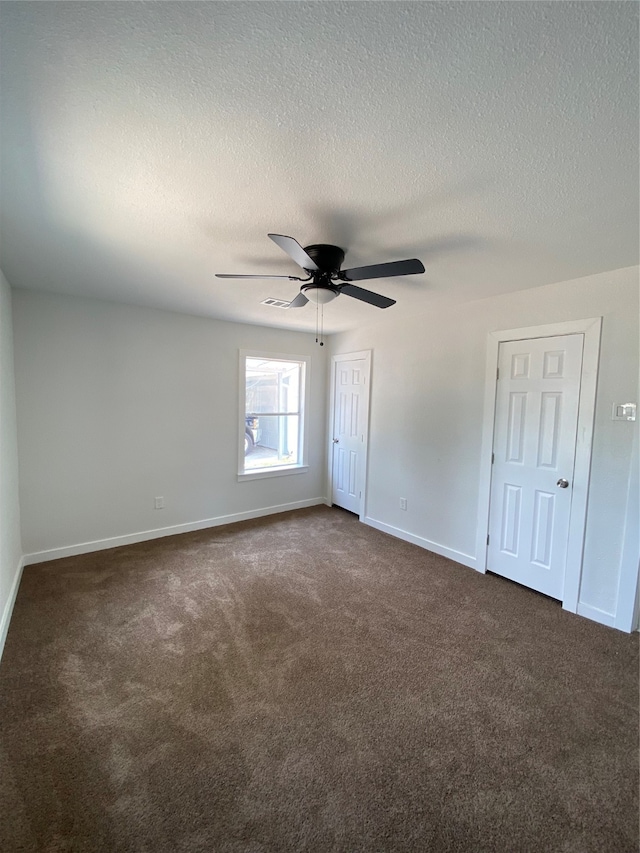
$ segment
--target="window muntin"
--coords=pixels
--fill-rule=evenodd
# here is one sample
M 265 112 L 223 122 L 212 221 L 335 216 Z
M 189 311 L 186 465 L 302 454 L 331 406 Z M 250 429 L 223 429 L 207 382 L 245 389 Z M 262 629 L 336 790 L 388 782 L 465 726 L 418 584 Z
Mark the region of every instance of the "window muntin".
M 276 473 L 299 469 L 303 466 L 304 401 L 307 360 L 266 355 L 246 354 L 241 357 L 241 393 L 244 397 L 243 417 L 241 427 L 244 434 L 241 444 L 241 454 L 240 474 L 249 475 Z

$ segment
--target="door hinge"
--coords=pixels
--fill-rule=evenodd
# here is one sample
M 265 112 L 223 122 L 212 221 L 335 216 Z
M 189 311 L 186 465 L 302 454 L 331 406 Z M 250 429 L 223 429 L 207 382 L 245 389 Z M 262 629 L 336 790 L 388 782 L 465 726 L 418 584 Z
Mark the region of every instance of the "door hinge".
M 487 545 L 489 545 L 490 537 L 489 533 L 487 536 L 487 540 L 486 541 Z
M 496 378 L 498 381 L 499 377 L 499 368 L 497 368 L 496 373 Z
M 495 455 L 492 451 L 491 460 L 491 464 L 494 464 L 495 459 Z

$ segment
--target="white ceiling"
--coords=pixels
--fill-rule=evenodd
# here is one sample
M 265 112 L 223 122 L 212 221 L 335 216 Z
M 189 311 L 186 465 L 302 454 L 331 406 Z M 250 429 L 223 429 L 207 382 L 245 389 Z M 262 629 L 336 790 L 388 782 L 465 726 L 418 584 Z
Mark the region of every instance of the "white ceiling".
M 300 270 L 266 236 L 269 231 L 294 236 L 302 245 L 329 241 L 347 249 L 346 267 L 418 256 L 427 274 L 362 284 L 399 301 L 387 312 L 428 312 L 436 303 L 469 300 L 638 264 L 638 6 L 632 2 L 207 2 L 115 3 L 1 2 L 0 6 L 2 115 L 2 237 L 0 263 L 12 286 L 88 295 L 239 321 L 299 329 L 314 328 L 315 309 L 282 310 L 258 304 L 267 296 L 292 300 L 299 286 L 289 281 L 222 281 L 214 272 L 298 274 Z M 342 295 L 324 309 L 325 331 L 338 331 L 381 318 L 381 310 Z

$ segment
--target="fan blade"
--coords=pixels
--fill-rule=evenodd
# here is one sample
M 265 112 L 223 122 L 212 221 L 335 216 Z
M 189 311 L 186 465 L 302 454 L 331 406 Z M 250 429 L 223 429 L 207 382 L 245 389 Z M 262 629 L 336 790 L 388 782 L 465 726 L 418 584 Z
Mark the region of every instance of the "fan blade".
M 298 277 L 281 275 L 248 275 L 226 274 L 215 274 L 215 277 L 229 279 L 285 279 L 297 281 L 306 281 L 309 279 L 303 279 Z
M 340 292 L 380 308 L 387 308 L 396 303 L 396 301 L 381 295 L 351 284 L 345 284 L 340 288 Z
M 417 259 L 410 259 L 393 262 L 367 266 L 340 271 L 340 278 L 349 281 L 353 281 L 413 274 L 420 274 L 425 272 L 425 268 L 421 261 Z
M 300 292 L 296 298 L 291 302 L 288 308 L 297 308 L 302 307 L 309 302 L 308 298 L 304 294 L 303 292 Z
M 319 270 L 318 266 L 294 238 L 288 236 L 273 234 L 267 234 L 270 238 L 301 267 L 306 270 L 317 271 Z

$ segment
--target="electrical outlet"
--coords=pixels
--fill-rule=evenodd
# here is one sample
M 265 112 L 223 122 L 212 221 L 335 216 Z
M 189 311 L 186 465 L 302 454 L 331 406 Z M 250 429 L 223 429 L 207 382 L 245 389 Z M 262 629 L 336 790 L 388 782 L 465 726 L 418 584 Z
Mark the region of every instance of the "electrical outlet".
M 405 498 L 400 498 L 400 509 L 403 510 L 407 510 L 407 499 Z
M 160 496 L 161 497 L 155 497 L 154 505 L 155 509 L 163 509 L 164 507 L 164 498 Z

